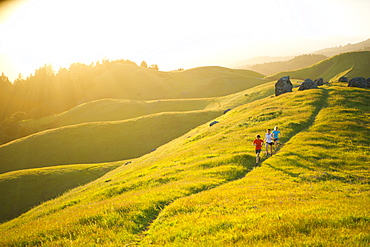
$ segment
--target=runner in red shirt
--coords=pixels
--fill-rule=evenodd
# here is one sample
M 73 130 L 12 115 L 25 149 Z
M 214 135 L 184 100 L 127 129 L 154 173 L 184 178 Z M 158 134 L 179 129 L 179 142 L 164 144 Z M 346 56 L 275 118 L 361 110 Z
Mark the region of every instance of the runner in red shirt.
M 260 140 L 260 135 L 257 135 L 256 139 L 254 140 L 252 144 L 257 148 L 255 148 L 256 154 L 256 166 L 257 166 L 260 160 L 260 153 L 262 148 L 262 144 L 265 142 L 261 139 Z

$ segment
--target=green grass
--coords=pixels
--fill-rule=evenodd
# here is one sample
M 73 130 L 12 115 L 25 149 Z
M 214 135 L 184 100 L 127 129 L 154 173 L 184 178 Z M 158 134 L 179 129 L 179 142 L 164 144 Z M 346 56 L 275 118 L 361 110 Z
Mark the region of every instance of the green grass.
M 368 69 L 370 65 L 370 51 L 365 51 L 363 52 L 354 52 L 346 53 L 334 56 L 320 62 L 309 67 L 297 70 L 278 73 L 267 77 L 270 79 L 278 79 L 284 76 L 288 75 L 292 78 L 303 80 L 307 78 L 311 78 L 313 80 L 322 77 L 326 81 L 337 82 L 340 77 L 345 76 L 350 79 L 354 77 L 359 77 L 359 76 L 367 78 L 370 77 L 370 73 Z
M 141 245 L 166 246 L 367 246 L 370 242 L 369 228 L 370 224 L 369 212 L 370 208 L 370 175 L 369 171 L 370 153 L 368 137 L 370 133 L 369 108 L 364 104 L 370 97 L 366 90 L 342 88 L 329 89 L 326 103 L 315 118 L 312 126 L 294 135 L 275 156 L 264 161 L 262 167 L 256 168 L 242 179 L 201 193 L 178 200 L 163 210 L 149 229 Z
M 296 134 L 309 126 L 327 97 L 323 90 L 313 90 L 305 92 L 295 92 L 277 97 L 261 99 L 239 107 L 217 119 L 220 123 L 210 127 L 206 124 L 197 128 L 159 148 L 154 152 L 137 159 L 131 164 L 123 166 L 88 184 L 77 188 L 53 200 L 40 205 L 19 217 L 0 226 L 0 230 L 6 234 L 1 243 L 16 246 L 39 245 L 52 246 L 73 244 L 78 246 L 101 245 L 121 245 L 133 243 L 139 244 L 143 239 L 144 234 L 148 234 L 143 242 L 148 241 L 153 223 L 163 210 L 172 207 L 180 199 L 194 196 L 203 191 L 214 191 L 219 186 L 249 176 L 261 168 L 252 170 L 254 163 L 253 147 L 251 143 L 256 134 L 263 134 L 265 128 L 279 125 L 284 132 L 283 142 L 287 141 Z M 271 112 L 282 112 L 278 115 L 268 114 Z M 185 237 L 180 241 L 185 241 L 186 234 L 178 232 Z M 267 114 L 268 118 L 257 117 Z
M 14 170 L 50 166 L 64 164 L 77 164 L 105 162 L 129 159 L 138 157 L 189 131 L 193 127 L 209 121 L 222 114 L 220 111 L 193 111 L 195 112 L 175 113 L 160 113 L 128 120 L 109 122 L 88 123 L 68 126 L 37 133 L 33 135 L 11 142 L 0 147 L 0 159 L 1 167 L 0 172 L 5 172 Z
M 62 114 L 32 121 L 26 121 L 25 125 L 33 125 L 38 128 L 57 121 L 60 126 L 91 120 L 104 120 L 104 122 L 120 118 L 128 118 L 156 112 L 174 111 L 183 112 L 181 116 L 187 117 L 189 121 L 189 115 L 185 115 L 186 111 L 200 109 L 210 111 L 217 109 L 229 109 L 273 94 L 272 82 L 248 90 L 222 97 L 205 99 L 174 100 L 146 101 L 115 100 L 111 99 L 94 101 L 84 104 Z M 3 182 L 0 182 L 2 188 L 0 197 L 2 197 L 0 221 L 11 219 L 44 201 L 51 199 L 74 187 L 96 178 L 92 173 L 81 172 L 82 166 L 90 169 L 91 165 L 77 166 L 70 165 L 68 166 L 56 166 L 55 170 L 51 168 L 41 169 L 32 169 L 16 172 L 17 176 L 10 172 L 1 175 Z M 33 143 L 25 147 L 27 139 L 14 146 L 13 151 L 3 156 L 2 161 L 8 155 L 13 159 L 9 169 L 18 169 L 13 163 L 20 165 L 22 160 L 30 165 L 23 168 L 30 168 L 31 165 L 46 166 L 62 162 L 69 163 L 76 163 L 79 153 L 97 163 L 94 156 L 86 155 L 86 150 L 90 149 L 91 141 L 82 143 L 86 148 L 80 148 L 74 158 L 61 143 L 61 139 L 68 139 L 74 127 L 42 133 Z M 118 155 L 125 155 L 119 142 L 111 145 L 111 154 Z M 141 148 L 143 144 L 136 141 L 138 136 L 133 130 L 132 146 Z M 82 130 L 86 130 L 88 125 L 82 125 L 74 136 L 82 134 Z M 108 133 L 116 139 L 117 134 L 113 133 L 112 123 L 110 123 Z M 93 145 L 97 148 L 102 146 L 101 138 L 97 137 L 98 143 Z M 139 125 L 136 119 L 135 125 L 144 129 L 151 128 L 143 124 Z M 29 149 L 28 153 L 36 153 L 22 156 L 20 150 L 26 150 Z M 52 137 L 43 135 L 55 132 L 60 132 Z M 52 152 L 55 149 L 61 149 L 59 153 Z M 199 123 L 194 122 L 188 122 L 192 126 Z M 166 131 L 163 124 L 160 131 Z M 44 149 L 38 146 L 44 142 Z M 38 158 L 37 153 L 41 153 L 42 158 Z M 102 164 L 92 166 L 98 168 Z M 89 126 L 96 126 L 99 124 L 92 124 Z M 6 163 L 2 162 L 3 169 Z M 74 145 L 68 144 L 73 149 Z M 125 132 L 123 128 L 119 132 Z M 124 142 L 127 146 L 127 138 Z M 145 138 L 148 142 L 152 140 Z M 72 139 L 70 143 L 76 142 Z M 150 121 L 145 124 L 152 124 Z M 190 117 L 190 121 L 195 120 Z M 48 184 L 52 181 L 53 185 Z
M 23 122 L 23 127 L 28 129 L 41 130 L 46 126 L 54 125 L 55 129 L 44 130 L 0 146 L 0 172 L 6 172 L 14 170 L 69 164 L 92 163 L 115 161 L 136 158 L 156 148 L 181 135 L 201 124 L 208 122 L 221 115 L 227 109 L 232 109 L 238 106 L 273 94 L 272 82 L 237 93 L 217 98 L 150 101 L 104 100 L 95 101 L 84 104 L 60 115 L 53 116 L 38 120 Z
M 315 90 L 296 91 L 275 97 L 271 96 L 274 82 L 269 82 L 267 87 L 260 86 L 243 93 L 223 97 L 213 101 L 208 107 L 214 110 L 217 105 L 240 106 L 214 119 L 220 122 L 212 127 L 205 123 L 149 153 L 134 160 L 128 165 L 125 160 L 112 164 L 120 166 L 94 181 L 71 190 L 30 210 L 19 217 L 0 225 L 0 246 L 202 246 L 368 246 L 370 242 L 369 228 L 370 192 L 370 153 L 368 137 L 370 133 L 370 114 L 368 104 L 370 97 L 366 89 L 349 88 L 339 84 L 325 86 Z M 263 157 L 262 167 L 254 167 L 255 157 L 252 142 L 257 134 L 264 136 L 265 129 L 278 126 L 282 132 L 281 140 L 283 144 L 279 152 L 270 158 Z M 110 123 L 110 132 L 115 125 Z
M 0 222 L 12 219 L 27 211 L 40 203 L 59 196 L 70 189 L 74 188 L 92 181 L 100 177 L 109 171 L 114 169 L 121 164 L 115 163 L 107 163 L 105 164 L 90 164 L 48 167 L 47 168 L 31 169 L 9 172 L 4 174 L 0 174 L 0 203 L 1 207 L 0 214 Z

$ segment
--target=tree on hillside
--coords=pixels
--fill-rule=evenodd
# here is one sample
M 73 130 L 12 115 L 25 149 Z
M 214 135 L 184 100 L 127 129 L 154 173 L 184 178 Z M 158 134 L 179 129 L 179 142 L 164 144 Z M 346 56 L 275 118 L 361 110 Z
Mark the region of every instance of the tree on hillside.
M 19 73 L 17 78 L 14 80 L 14 84 L 21 82 L 19 81 L 24 81 L 24 79 L 21 73 Z
M 9 116 L 7 112 L 8 107 L 6 106 L 9 104 L 7 104 L 11 98 L 11 94 L 13 86 L 7 77 L 6 77 L 3 72 L 2 75 L 0 77 L 0 121 L 6 117 Z
M 13 85 L 5 75 L 0 73 L 0 122 L 9 117 L 14 113 L 19 111 L 27 113 L 29 118 L 38 118 L 65 111 L 85 101 L 97 99 L 103 97 L 114 97 L 115 92 L 111 93 L 105 84 L 96 79 L 110 71 L 114 65 L 118 64 L 133 65 L 138 66 L 135 62 L 123 59 L 114 60 L 104 59 L 88 65 L 81 63 L 72 63 L 69 68 L 62 68 L 56 73 L 51 65 L 46 64 L 42 67 L 36 70 L 35 73 L 24 79 L 20 73 Z M 101 92 L 105 89 L 108 93 L 104 95 Z M 152 68 L 158 70 L 158 65 L 152 66 Z
M 0 122 L 0 144 L 3 144 L 16 139 L 22 136 L 21 129 L 19 122 L 25 119 L 26 119 L 27 115 L 25 112 L 21 112 L 19 111 L 15 113 L 10 117 Z
M 159 69 L 157 64 L 153 64 L 152 66 L 151 64 L 149 68 L 152 69 L 157 70 L 158 72 Z
M 146 68 L 148 68 L 148 66 L 146 62 L 144 61 L 142 61 L 140 66 Z

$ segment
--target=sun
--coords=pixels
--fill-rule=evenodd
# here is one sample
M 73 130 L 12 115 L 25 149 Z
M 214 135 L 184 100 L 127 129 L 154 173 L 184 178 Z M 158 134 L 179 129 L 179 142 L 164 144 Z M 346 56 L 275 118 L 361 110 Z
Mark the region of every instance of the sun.
M 32 71 L 46 63 L 51 64 L 55 67 L 67 67 L 73 62 L 91 63 L 107 57 L 112 58 L 121 58 L 125 55 L 130 56 L 145 39 L 141 31 L 143 24 L 136 20 L 130 15 L 126 1 L 115 1 L 113 5 L 106 4 L 102 6 L 102 1 L 59 1 L 32 0 L 23 1 L 11 6 L 3 6 L 2 10 L 8 14 L 8 18 L 2 20 L 1 29 L 2 37 L 7 37 L 1 41 L 1 53 L 11 55 L 14 62 Z

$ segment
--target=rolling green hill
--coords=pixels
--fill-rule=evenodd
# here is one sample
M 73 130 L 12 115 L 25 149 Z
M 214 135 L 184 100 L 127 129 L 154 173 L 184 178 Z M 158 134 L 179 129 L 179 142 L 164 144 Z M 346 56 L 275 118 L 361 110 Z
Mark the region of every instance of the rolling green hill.
M 45 67 L 33 77 L 25 81 L 20 81 L 14 84 L 9 84 L 9 88 L 4 88 L 0 84 L 0 91 L 8 92 L 10 96 L 3 100 L 4 112 L 0 114 L 0 140 L 1 144 L 44 130 L 77 123 L 82 123 L 94 121 L 119 120 L 160 112 L 166 107 L 168 111 L 191 110 L 202 108 L 202 103 L 195 100 L 192 104 L 188 101 L 185 106 L 180 106 L 182 100 L 196 98 L 211 98 L 225 96 L 245 90 L 267 82 L 263 75 L 256 72 L 245 70 L 236 70 L 219 67 L 202 67 L 181 71 L 163 72 L 145 68 L 130 64 L 114 62 L 94 67 L 80 64 L 74 65 L 68 70 L 61 70 L 55 75 L 48 75 L 49 71 Z M 9 121 L 18 112 L 23 116 L 21 120 L 30 119 L 37 119 L 36 124 L 29 120 L 29 125 L 21 123 Z M 89 109 L 96 107 L 97 112 L 91 115 Z M 108 107 L 107 112 L 103 113 L 103 107 Z M 167 101 L 174 99 L 181 100 L 176 102 Z M 4 117 L 8 117 L 8 121 L 2 121 Z M 53 114 L 60 114 L 56 118 Z M 72 108 L 76 109 L 69 112 Z
M 103 100 L 99 100 L 84 104 L 62 114 L 44 118 L 44 119 L 23 121 L 23 128 L 26 126 L 30 129 L 42 131 L 44 126 L 50 126 L 52 122 L 57 122 L 59 126 L 99 120 L 102 121 L 108 121 L 121 118 L 127 118 L 143 114 L 152 113 L 160 111 L 179 111 L 201 109 L 207 110 L 218 109 L 229 109 L 262 98 L 272 95 L 274 91 L 273 86 L 274 81 L 237 93 L 222 97 L 206 99 L 171 100 L 151 101 L 134 101 L 109 99 Z M 66 186 L 65 173 L 80 174 L 79 168 L 74 172 L 74 166 L 56 166 L 52 169 L 46 168 L 45 169 L 54 173 L 60 174 L 59 179 L 42 170 L 34 169 L 24 170 L 25 176 L 13 176 L 11 171 L 2 175 L 2 181 L 6 181 L 4 185 L 1 181 L 0 187 L 6 188 L 0 195 L 9 205 L 18 204 L 17 208 L 10 206 L 1 210 L 0 221 L 9 219 L 22 213 L 43 201 L 54 198 L 57 195 L 73 187 Z M 85 176 L 74 176 L 72 184 L 77 185 L 86 183 Z M 24 189 L 10 190 L 11 186 L 19 188 L 21 185 L 30 188 L 38 187 L 37 192 L 32 193 L 28 190 Z M 56 190 L 46 186 L 39 186 L 39 184 L 48 184 L 51 176 L 53 182 L 58 189 Z M 41 162 L 41 166 L 50 166 L 50 159 L 45 155 L 46 158 L 36 161 Z M 15 154 L 14 156 L 20 158 L 18 150 L 20 145 L 15 145 L 13 150 Z M 54 139 L 50 138 L 50 146 L 55 147 Z M 31 153 L 41 151 L 30 147 Z M 28 161 L 33 160 L 29 157 L 23 157 Z M 37 177 L 37 179 L 26 179 L 29 177 Z M 132 142 L 135 147 L 140 143 Z M 64 131 L 60 131 L 62 136 L 66 134 Z M 34 166 L 34 162 L 29 162 L 30 166 Z M 65 153 L 59 153 L 65 158 Z M 22 204 L 17 203 L 22 199 Z M 11 200 L 15 198 L 18 200 Z
M 88 175 L 95 175 L 90 172 L 91 165 L 79 165 L 77 166 L 70 165 L 66 166 L 57 166 L 38 169 L 30 169 L 13 172 L 21 175 L 14 176 L 12 171 L 1 175 L 0 187 L 5 189 L 0 192 L 0 198 L 3 198 L 3 206 L 1 209 L 0 221 L 11 219 L 44 201 L 50 199 L 75 186 L 86 183 Z M 50 125 L 50 122 L 60 118 L 65 121 L 58 121 L 59 125 L 75 123 L 74 121 L 88 122 L 88 120 L 99 118 L 99 120 L 112 120 L 117 117 L 117 111 L 126 116 L 124 111 L 120 112 L 121 108 L 126 109 L 128 103 L 140 113 L 147 113 L 159 110 L 186 110 L 195 109 L 199 107 L 210 110 L 219 108 L 222 109 L 228 109 L 272 95 L 274 91 L 273 86 L 274 81 L 235 94 L 211 99 L 168 100 L 144 102 L 140 101 L 112 100 L 112 99 L 93 101 L 94 102 L 84 104 L 62 114 L 38 120 L 28 121 L 22 124 L 32 126 L 36 129 L 46 125 Z M 50 160 L 46 158 L 42 165 L 50 165 Z M 81 175 L 81 167 L 88 169 Z M 18 154 L 18 148 L 15 148 L 14 151 L 16 158 Z M 52 180 L 53 186 L 45 186 Z M 31 152 L 38 152 L 38 150 L 31 148 Z M 136 113 L 130 112 L 128 118 Z M 98 163 L 93 167 L 99 167 Z M 61 156 L 66 156 L 63 152 Z M 37 187 L 37 191 L 32 190 Z M 139 145 L 134 142 L 133 145 Z M 28 160 L 29 156 L 24 158 Z M 29 165 L 35 165 L 30 162 Z M 16 207 L 12 206 L 17 203 Z M 51 146 L 55 145 L 50 143 Z
M 40 132 L 14 141 L 0 146 L 0 155 L 1 173 L 5 172 L 23 169 L 68 164 L 77 164 L 107 162 L 133 158 L 143 155 L 173 139 L 185 133 L 195 126 L 197 126 L 213 119 L 222 114 L 220 111 L 190 111 L 192 112 L 172 113 L 159 113 L 133 119 L 118 121 L 112 121 L 78 124 Z
M 79 165 L 57 166 L 35 169 L 31 169 L 9 172 L 4 174 L 0 174 L 0 203 L 1 207 L 0 214 L 0 222 L 12 219 L 16 217 L 42 202 L 49 200 L 58 196 L 71 189 L 87 183 L 100 177 L 109 171 L 116 168 L 121 164 L 115 163 L 108 163 L 106 164 L 87 164 Z
M 158 100 L 146 101 L 118 99 L 106 99 L 96 100 L 82 104 L 62 113 L 38 119 L 31 119 L 22 121 L 19 123 L 19 127 L 23 136 L 25 136 L 48 129 L 57 128 L 77 124 L 94 122 L 115 121 L 126 120 L 143 116 L 164 112 L 181 112 L 203 110 L 213 103 L 216 99 L 212 98 L 205 98 L 203 99 L 192 99 Z
M 222 115 L 225 110 L 273 94 L 272 82 L 240 92 L 223 97 L 213 98 L 175 100 L 139 101 L 117 100 L 110 99 L 95 101 L 87 103 L 61 114 L 34 121 L 25 121 L 22 126 L 34 132 L 41 131 L 0 146 L 0 173 L 22 169 L 68 164 L 92 163 L 113 161 L 136 158 L 181 135 L 195 127 Z M 44 125 L 49 127 L 52 123 L 55 129 L 43 130 Z M 141 116 L 134 118 L 129 117 Z
M 239 246 L 298 245 L 323 246 L 328 245 L 347 246 L 353 244 L 364 246 L 369 243 L 368 229 L 370 224 L 369 215 L 369 141 L 370 113 L 366 103 L 370 98 L 367 90 L 333 85 L 318 89 L 289 93 L 274 97 L 267 97 L 239 106 L 229 113 L 215 119 L 220 122 L 210 128 L 208 124 L 203 124 L 180 137 L 137 159 L 110 172 L 95 181 L 72 190 L 53 200 L 46 202 L 15 219 L 0 225 L 1 238 L 0 245 L 9 246 L 95 246 L 151 245 L 156 246 Z M 285 144 L 276 155 L 264 160 L 261 167 L 254 168 L 254 152 L 251 143 L 256 134 L 263 134 L 265 129 L 277 125 L 283 132 L 281 140 Z M 229 103 L 239 99 L 228 97 Z
M 46 66 L 36 71 L 34 76 L 18 81 L 13 84 L 7 83 L 0 84 L 0 91 L 8 92 L 9 97 L 1 99 L 2 105 L 7 107 L 0 107 L 0 121 L 19 111 L 27 113 L 28 118 L 34 119 L 60 113 L 79 105 L 90 101 L 109 98 L 135 100 L 181 99 L 188 98 L 202 98 L 223 96 L 238 92 L 266 82 L 260 73 L 246 70 L 236 70 L 219 67 L 202 67 L 181 71 L 174 71 L 166 72 L 145 68 L 131 64 L 124 63 L 119 60 L 96 65 L 72 64 L 69 69 L 61 69 L 56 75 L 50 67 Z
M 339 77 L 345 76 L 349 78 L 357 77 L 361 76 L 366 78 L 370 77 L 370 70 L 368 69 L 370 66 L 370 51 L 366 51 L 362 52 L 353 52 L 341 54 L 327 59 L 311 66 L 306 68 L 301 69 L 292 71 L 281 72 L 267 77 L 270 79 L 278 79 L 286 75 L 290 75 L 291 78 L 299 79 L 303 80 L 309 78 L 313 80 L 321 77 L 326 81 L 334 82 L 338 81 Z

